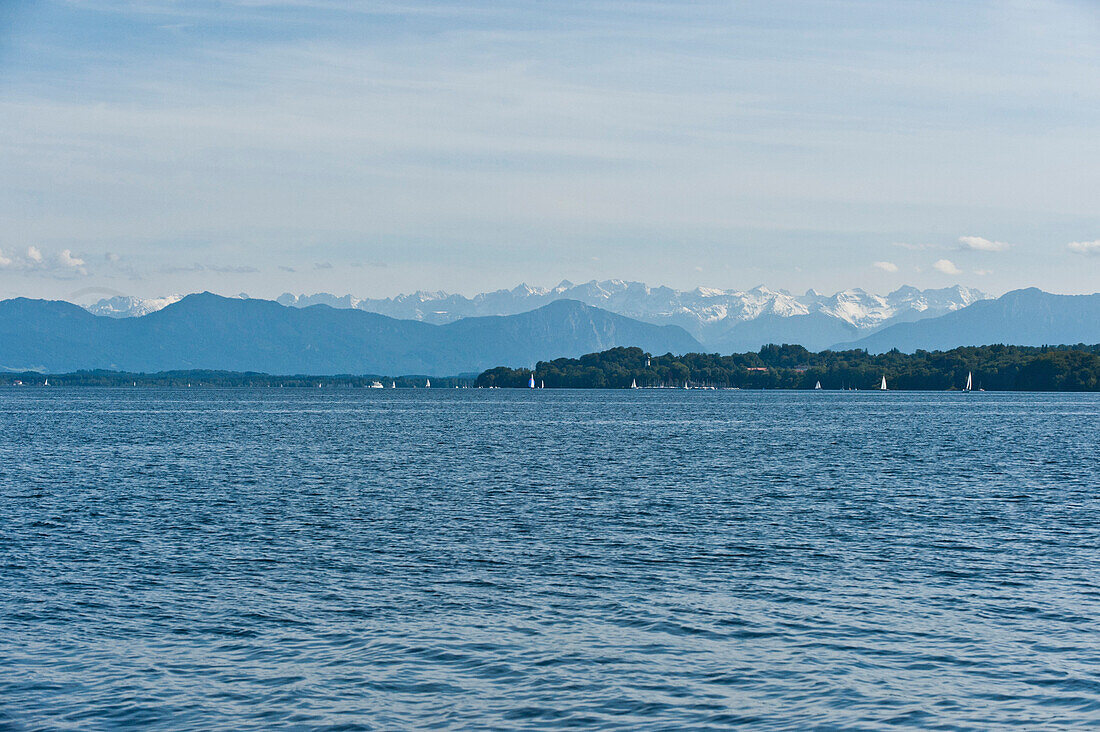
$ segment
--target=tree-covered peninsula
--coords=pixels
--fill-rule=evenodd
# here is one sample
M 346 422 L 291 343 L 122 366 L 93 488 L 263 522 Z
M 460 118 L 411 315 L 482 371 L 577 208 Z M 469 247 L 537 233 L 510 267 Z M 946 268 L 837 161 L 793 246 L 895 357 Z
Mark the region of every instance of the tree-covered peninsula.
M 876 355 L 860 350 L 811 352 L 798 345 L 767 345 L 758 352 L 727 355 L 701 353 L 650 355 L 638 348 L 617 348 L 572 359 L 564 358 L 537 364 L 534 370 L 496 367 L 477 376 L 477 387 L 528 387 L 533 376 L 536 385 L 548 388 L 602 388 L 710 386 L 720 388 L 766 389 L 812 389 L 819 381 L 823 390 L 876 389 L 884 376 L 892 390 L 947 390 L 964 388 L 968 374 L 972 374 L 973 389 L 1035 391 L 1100 391 L 1100 345 L 1029 347 L 996 345 L 907 354 L 897 351 Z

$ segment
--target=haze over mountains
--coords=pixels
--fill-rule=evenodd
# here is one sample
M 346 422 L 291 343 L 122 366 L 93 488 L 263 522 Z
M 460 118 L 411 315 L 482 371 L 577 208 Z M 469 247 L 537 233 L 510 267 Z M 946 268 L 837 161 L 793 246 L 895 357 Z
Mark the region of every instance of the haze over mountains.
M 512 289 L 479 294 L 469 298 L 442 292 L 417 292 L 392 298 L 374 299 L 324 293 L 309 295 L 282 294 L 276 301 L 284 305 L 301 308 L 321 304 L 335 308 L 363 310 L 405 320 L 444 324 L 475 316 L 508 315 L 526 312 L 558 300 L 573 300 L 648 323 L 683 327 L 708 349 L 726 352 L 753 350 L 768 342 L 795 342 L 817 351 L 838 342 L 855 340 L 889 325 L 937 316 L 963 308 L 989 296 L 977 290 L 960 286 L 926 290 L 906 286 L 884 296 L 853 289 L 824 296 L 812 290 L 802 295 L 760 287 L 745 291 L 702 288 L 686 291 L 620 280 L 605 280 L 576 285 L 565 281 L 552 288 L 538 288 L 523 284 Z M 180 299 L 178 295 L 150 300 L 126 297 L 107 298 L 89 307 L 90 312 L 118 318 L 147 314 Z
M 1000 343 L 1030 346 L 1085 343 L 1090 344 L 1100 343 L 1100 294 L 1084 295 L 1064 295 L 1045 293 L 1035 287 L 1010 292 L 995 300 L 986 300 L 936 318 L 890 326 L 852 343 L 838 344 L 837 348 L 856 347 L 878 354 L 895 348 L 905 352 L 919 350 L 944 350 L 963 345 L 983 345 Z
M 996 299 L 978 299 L 963 307 L 962 302 L 981 294 L 961 288 L 920 292 L 906 287 L 884 298 L 855 291 L 826 297 L 811 293 L 800 297 L 758 289 L 746 293 L 653 291 L 624 284 L 617 289 L 590 288 L 589 293 L 621 308 L 643 310 L 651 323 L 572 300 L 552 299 L 544 305 L 539 298 L 553 295 L 510 291 L 513 299 L 497 293 L 501 309 L 519 300 L 541 306 L 515 314 L 465 317 L 440 324 L 423 319 L 399 319 L 353 307 L 307 306 L 297 297 L 292 305 L 244 297 L 228 298 L 207 293 L 191 295 L 157 308 L 141 300 L 121 304 L 153 311 L 137 317 L 101 317 L 69 302 L 20 299 L 0 301 L 0 370 L 60 372 L 96 368 L 132 371 L 215 369 L 290 374 L 458 375 L 496 366 L 527 367 L 539 360 L 578 356 L 617 346 L 637 346 L 652 353 L 729 352 L 756 350 L 765 343 L 797 343 L 813 350 L 863 348 L 873 352 L 948 349 L 959 346 L 1002 343 L 1018 345 L 1100 343 L 1100 294 L 1083 296 L 1054 295 L 1034 289 L 1014 291 Z M 713 339 L 703 344 L 675 321 L 686 322 Z M 425 311 L 452 296 L 421 301 Z M 442 309 L 429 311 L 437 320 L 451 315 Z
M 458 375 L 502 364 L 533 366 L 538 360 L 581 355 L 617 346 L 635 345 L 656 353 L 698 351 L 701 345 L 680 327 L 647 324 L 573 301 L 557 302 L 517 315 L 469 318 L 443 325 L 396 319 L 373 313 L 324 306 L 289 308 L 272 301 L 223 297 L 204 292 L 190 296 L 143 317 L 115 318 L 96 316 L 71 303 L 20 298 L 0 302 L 0 370 L 62 372 L 94 368 L 141 372 L 186 369 L 215 369 L 286 374 Z

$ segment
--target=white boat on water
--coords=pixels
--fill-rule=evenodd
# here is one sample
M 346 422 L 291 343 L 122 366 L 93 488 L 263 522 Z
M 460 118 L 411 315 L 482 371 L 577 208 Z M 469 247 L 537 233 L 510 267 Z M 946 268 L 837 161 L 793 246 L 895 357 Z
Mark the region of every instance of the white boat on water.
M 636 383 L 636 379 L 632 379 L 631 389 L 637 389 L 638 387 Z
M 535 382 L 532 374 L 529 379 L 529 381 L 528 388 L 533 389 L 535 388 Z
M 391 381 L 391 387 L 389 388 L 396 388 L 396 384 L 395 381 Z
M 968 372 L 968 373 L 964 389 L 964 391 L 968 392 L 972 391 L 972 372 Z
M 375 389 L 383 389 L 384 387 L 380 381 L 375 380 L 371 382 L 368 388 Z
M 885 375 L 883 375 L 879 388 L 879 390 L 887 390 L 887 384 Z
M 822 386 L 820 381 L 817 381 L 815 385 L 814 390 L 822 390 Z
M 431 388 L 431 384 L 430 379 L 426 379 L 426 383 L 425 388 Z

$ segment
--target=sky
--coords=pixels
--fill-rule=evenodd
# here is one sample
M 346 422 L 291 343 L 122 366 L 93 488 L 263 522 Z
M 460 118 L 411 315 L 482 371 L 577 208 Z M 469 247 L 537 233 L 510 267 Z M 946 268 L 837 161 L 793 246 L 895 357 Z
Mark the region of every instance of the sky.
M 0 2 L 0 295 L 87 300 L 111 294 L 154 296 L 204 290 L 261 297 L 321 291 L 376 298 L 421 289 L 469 294 L 517 285 L 618 278 L 678 287 L 818 289 L 972 286 L 994 294 L 1029 285 L 1064 294 L 1100 291 L 1100 4 L 1094 0 L 1022 1 L 853 0 L 730 2 L 340 2 L 336 0 L 76 1 Z

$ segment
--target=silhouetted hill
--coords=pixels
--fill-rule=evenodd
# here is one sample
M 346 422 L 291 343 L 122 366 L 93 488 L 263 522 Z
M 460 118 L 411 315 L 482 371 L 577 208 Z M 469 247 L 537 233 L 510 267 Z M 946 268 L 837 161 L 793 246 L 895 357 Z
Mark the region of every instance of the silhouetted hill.
M 656 353 L 697 351 L 699 344 L 680 327 L 650 325 L 573 301 L 558 301 L 533 311 L 509 316 L 470 318 L 443 325 L 396 319 L 365 311 L 317 306 L 290 309 L 272 301 L 230 298 L 205 293 L 192 295 L 143 317 L 121 319 L 95 316 L 69 303 L 20 299 L 0 302 L 0 368 L 11 371 L 31 369 L 57 372 L 99 368 L 132 371 L 160 371 L 178 369 L 216 369 L 287 374 L 453 374 L 476 371 L 498 364 L 529 365 L 542 358 L 579 355 L 620 345 L 634 345 Z
M 1047 293 L 1033 287 L 1010 292 L 995 300 L 978 301 L 967 307 L 938 317 L 911 323 L 896 324 L 861 339 L 835 345 L 833 349 L 863 348 L 873 353 L 881 353 L 896 348 L 905 352 L 920 350 L 946 350 L 960 346 L 974 346 L 1000 343 L 1027 346 L 1068 343 L 1100 343 L 1100 294 L 1084 295 L 1060 295 Z

